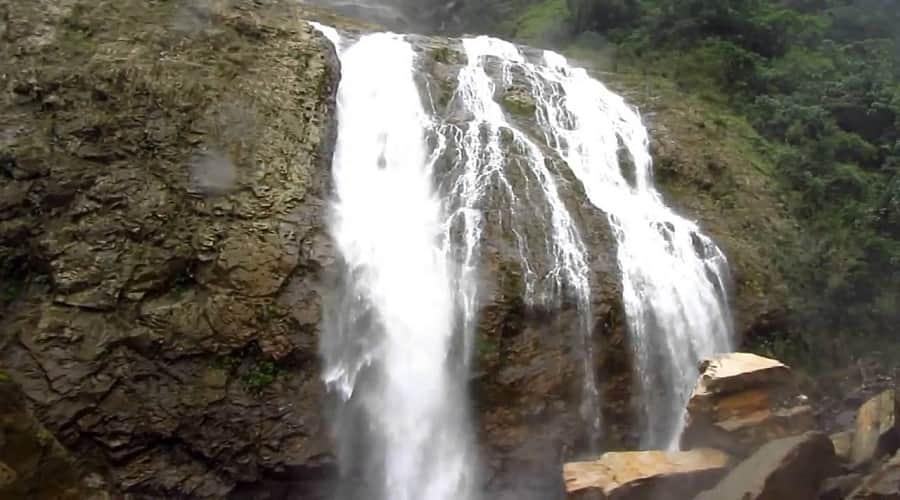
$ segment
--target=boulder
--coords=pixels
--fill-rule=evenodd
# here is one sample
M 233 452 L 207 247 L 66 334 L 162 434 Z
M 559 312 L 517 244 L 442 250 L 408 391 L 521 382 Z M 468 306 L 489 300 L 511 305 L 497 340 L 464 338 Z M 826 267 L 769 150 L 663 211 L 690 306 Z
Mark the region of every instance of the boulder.
M 700 366 L 701 375 L 688 403 L 686 428 L 682 436 L 682 448 L 711 447 L 724 450 L 735 455 L 747 455 L 763 444 L 774 439 L 801 434 L 812 429 L 815 423 L 812 408 L 805 404 L 805 398 L 798 391 L 790 369 L 779 361 L 747 353 L 732 353 L 703 361 Z
M 834 446 L 837 457 L 843 461 L 849 461 L 851 456 L 852 447 L 854 439 L 854 431 L 845 431 L 833 434 L 830 437 Z
M 900 421 L 898 417 L 900 413 L 900 400 L 896 390 L 888 390 L 874 397 L 861 406 L 857 414 L 855 432 L 851 450 L 851 463 L 858 467 L 882 456 L 892 454 L 900 445 Z
M 704 360 L 700 363 L 701 377 L 695 391 L 695 396 L 706 396 L 720 394 L 731 394 L 762 386 L 787 384 L 792 381 L 791 369 L 779 361 L 749 353 L 736 352 L 722 355 L 716 358 Z
M 825 481 L 820 489 L 819 500 L 844 500 L 853 491 L 859 486 L 863 479 L 863 475 L 856 473 L 852 473 L 830 478 Z
M 695 500 L 815 500 L 823 482 L 835 465 L 834 448 L 828 436 L 814 431 L 802 435 L 785 438 L 770 442 L 759 449 L 750 457 L 729 473 L 717 486 L 697 496 Z
M 688 498 L 716 483 L 726 472 L 730 459 L 726 453 L 712 449 L 696 449 L 682 452 L 647 451 L 629 452 L 611 452 L 605 454 L 595 461 L 569 463 L 564 465 L 563 472 L 567 495 L 569 499 L 590 498 L 639 500 L 659 497 L 656 492 L 663 491 L 671 498 Z
M 893 458 L 882 466 L 873 474 L 865 479 L 862 485 L 849 496 L 846 500 L 900 500 L 900 453 L 897 453 Z

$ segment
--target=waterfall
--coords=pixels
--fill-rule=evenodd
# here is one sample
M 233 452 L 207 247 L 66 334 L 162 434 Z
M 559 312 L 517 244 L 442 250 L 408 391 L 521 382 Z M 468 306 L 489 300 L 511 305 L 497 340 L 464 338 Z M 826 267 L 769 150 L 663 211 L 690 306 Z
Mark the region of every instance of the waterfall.
M 445 130 L 462 151 L 456 166 L 458 175 L 449 194 L 449 205 L 456 208 L 449 221 L 451 230 L 457 229 L 465 235 L 463 239 L 465 269 L 461 282 L 467 292 L 466 311 L 475 309 L 477 290 L 472 278 L 477 268 L 479 244 L 483 238 L 483 204 L 487 195 L 499 191 L 506 205 L 504 214 L 514 238 L 524 273 L 524 299 L 528 305 L 559 309 L 560 301 L 570 297 L 579 315 L 574 334 L 581 354 L 583 384 L 580 413 L 588 428 L 588 441 L 596 443 L 600 429 L 599 395 L 592 369 L 590 286 L 588 278 L 587 252 L 577 226 L 560 196 L 555 177 L 540 146 L 509 121 L 495 98 L 496 84 L 510 85 L 510 67 L 525 61 L 512 43 L 487 37 L 462 39 L 463 51 L 468 61 L 459 73 L 455 99 L 467 120 L 462 126 L 447 126 Z M 501 61 L 499 83 L 488 75 L 487 64 L 491 58 Z M 509 178 L 513 169 L 528 185 L 518 186 Z M 545 269 L 539 274 L 535 268 L 540 261 Z M 508 134 L 510 141 L 503 141 L 504 134 Z M 531 257 L 537 251 L 540 258 Z M 532 239 L 525 235 L 534 232 Z
M 629 325 L 646 422 L 642 443 L 649 448 L 677 448 L 683 424 L 683 412 L 697 376 L 697 364 L 700 359 L 733 349 L 732 321 L 727 300 L 728 266 L 724 253 L 694 223 L 679 216 L 667 207 L 654 186 L 648 133 L 639 116 L 623 99 L 589 76 L 584 69 L 571 67 L 562 55 L 547 51 L 540 66 L 531 68 L 534 92 L 539 101 L 537 118 L 550 146 L 554 148 L 581 182 L 591 203 L 608 214 L 618 245 L 618 258 L 623 280 L 623 300 Z M 626 151 L 633 165 L 633 181 L 629 182 L 619 154 L 622 148 Z
M 617 252 L 623 287 L 623 300 L 631 337 L 643 417 L 642 444 L 648 448 L 678 448 L 685 405 L 696 380 L 698 361 L 733 348 L 732 320 L 727 299 L 728 263 L 723 252 L 692 222 L 671 211 L 654 186 L 648 132 L 635 110 L 582 69 L 571 67 L 563 56 L 546 50 L 538 60 L 530 61 L 514 44 L 482 35 L 461 41 L 468 64 L 460 70 L 458 95 L 470 117 L 462 140 L 470 160 L 454 191 L 470 202 L 479 200 L 487 189 L 497 186 L 508 193 L 509 213 L 525 267 L 526 298 L 557 296 L 568 287 L 583 318 L 578 329 L 583 363 L 582 415 L 596 440 L 600 418 L 598 394 L 592 368 L 589 259 L 577 227 L 561 201 L 544 150 L 549 147 L 582 184 L 589 202 L 607 215 L 617 242 Z M 543 135 L 540 144 L 510 122 L 495 100 L 496 86 L 510 87 L 515 76 L 525 81 L 536 106 L 535 119 Z M 551 265 L 552 283 L 537 290 L 537 279 L 529 263 L 529 239 L 521 237 L 524 225 L 546 224 L 542 246 Z M 504 174 L 509 168 L 526 168 L 538 189 L 515 190 Z M 465 227 L 479 227 L 477 210 L 467 204 L 462 216 L 475 220 Z M 512 165 L 507 159 L 510 151 L 523 151 L 525 160 Z M 500 65 L 495 78 L 489 77 L 486 70 L 488 58 Z M 548 208 L 545 214 L 527 212 L 527 205 L 539 203 Z M 500 146 L 501 130 L 511 134 L 510 145 Z M 476 230 L 467 240 L 478 242 L 480 235 Z
M 345 265 L 345 278 L 340 295 L 331 301 L 321 349 L 325 363 L 324 381 L 342 400 L 338 427 L 342 464 L 348 471 L 361 473 L 369 491 L 346 494 L 351 498 L 378 498 L 386 500 L 464 500 L 472 497 L 470 434 L 466 428 L 462 384 L 453 367 L 454 302 L 449 265 L 440 243 L 444 213 L 433 183 L 433 162 L 425 140 L 430 121 L 422 105 L 414 79 L 414 52 L 401 35 L 377 34 L 365 36 L 341 52 L 342 78 L 338 92 L 338 138 L 333 159 L 335 196 L 332 233 Z M 340 48 L 343 44 L 333 31 L 323 30 Z
M 722 251 L 695 224 L 672 211 L 654 186 L 648 133 L 638 114 L 625 101 L 555 52 L 526 52 L 508 42 L 484 36 L 451 41 L 465 59 L 456 74 L 449 103 L 435 104 L 424 64 L 419 64 L 417 38 L 385 33 L 365 35 L 354 42 L 329 27 L 313 24 L 336 46 L 343 67 L 338 94 L 338 138 L 332 164 L 335 194 L 331 232 L 343 262 L 340 286 L 326 302 L 325 332 L 321 341 L 325 383 L 339 401 L 334 422 L 342 471 L 363 483 L 364 491 L 348 492 L 345 497 L 391 500 L 465 500 L 478 497 L 479 482 L 466 391 L 477 342 L 480 309 L 486 294 L 482 270 L 489 247 L 511 248 L 526 308 L 551 314 L 574 313 L 564 327 L 581 372 L 580 412 L 589 448 L 601 442 L 601 400 L 594 367 L 591 250 L 584 240 L 586 222 L 574 214 L 575 206 L 606 216 L 614 233 L 644 425 L 642 432 L 645 447 L 677 447 L 684 410 L 700 358 L 732 349 L 732 328 L 727 299 L 728 263 Z M 500 93 L 522 86 L 534 104 L 534 116 L 513 119 L 499 102 Z M 586 209 L 575 198 L 587 198 Z

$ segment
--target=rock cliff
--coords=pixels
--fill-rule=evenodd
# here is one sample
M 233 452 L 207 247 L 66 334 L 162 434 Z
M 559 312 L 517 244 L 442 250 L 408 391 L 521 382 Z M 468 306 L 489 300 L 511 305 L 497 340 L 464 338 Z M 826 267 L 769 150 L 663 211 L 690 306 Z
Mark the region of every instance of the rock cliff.
M 281 3 L 115 1 L 1 2 L 3 95 L 0 107 L 0 278 L 10 293 L 0 325 L 0 362 L 22 386 L 38 418 L 67 446 L 85 456 L 97 457 L 116 488 L 141 496 L 222 498 L 246 484 L 272 479 L 288 471 L 301 470 L 301 477 L 316 479 L 321 458 L 329 449 L 321 417 L 316 349 L 321 271 L 331 257 L 324 224 L 338 67 L 331 46 L 301 19 L 300 11 Z
M 328 292 L 335 259 L 326 228 L 338 63 L 330 44 L 303 20 L 311 18 L 347 23 L 323 12 L 281 1 L 0 0 L 0 240 L 0 364 L 22 387 L 34 415 L 66 447 L 89 461 L 116 491 L 140 498 L 316 498 L 327 495 L 334 470 L 317 350 L 323 296 Z M 548 498 L 562 491 L 559 463 L 587 445 L 578 414 L 580 353 L 570 334 L 579 318 L 574 301 L 531 308 L 522 301 L 522 267 L 502 220 L 489 221 L 483 268 L 489 287 L 478 331 L 478 361 L 471 385 L 491 498 Z M 772 309 L 780 278 L 767 259 L 775 243 L 756 253 L 756 234 L 782 235 L 788 230 L 757 218 L 757 206 L 776 199 L 766 184 L 731 153 L 688 141 L 707 118 L 690 114 L 680 105 L 659 109 L 650 105 L 661 172 L 672 196 L 737 255 L 737 301 L 745 331 Z M 596 376 L 602 385 L 608 447 L 634 443 L 629 358 L 613 239 L 604 216 L 590 206 L 572 178 L 563 199 L 578 221 L 590 250 Z M 415 42 L 433 103 L 447 107 L 462 57 L 454 41 L 422 37 Z M 513 84 L 496 96 L 514 119 L 528 129 L 529 104 Z M 728 195 L 742 187 L 756 194 Z M 487 205 L 503 207 L 499 197 Z

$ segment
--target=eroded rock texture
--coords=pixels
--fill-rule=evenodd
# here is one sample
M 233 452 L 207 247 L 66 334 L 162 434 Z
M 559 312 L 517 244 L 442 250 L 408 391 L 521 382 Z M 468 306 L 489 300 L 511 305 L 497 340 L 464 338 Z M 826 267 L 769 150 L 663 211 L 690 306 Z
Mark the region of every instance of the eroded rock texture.
M 110 497 L 103 489 L 105 485 L 102 477 L 85 469 L 29 412 L 26 405 L 26 399 L 18 386 L 0 371 L 0 470 L 0 497 L 13 499 L 24 498 L 36 500 L 105 500 Z
M 0 325 L 0 361 L 23 387 L 37 417 L 69 447 L 86 456 L 99 457 L 117 488 L 139 496 L 223 498 L 240 486 L 294 470 L 298 477 L 316 479 L 319 460 L 329 449 L 319 410 L 321 392 L 315 347 L 320 303 L 320 272 L 332 260 L 324 223 L 338 68 L 331 46 L 302 20 L 296 8 L 279 3 L 86 1 L 0 2 L 7 28 L 0 52 L 3 68 L 0 132 L 0 279 L 10 293 Z

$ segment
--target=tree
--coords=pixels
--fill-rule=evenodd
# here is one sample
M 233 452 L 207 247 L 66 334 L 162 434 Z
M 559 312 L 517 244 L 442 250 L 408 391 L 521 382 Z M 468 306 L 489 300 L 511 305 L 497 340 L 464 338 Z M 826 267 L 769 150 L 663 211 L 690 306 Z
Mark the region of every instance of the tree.
M 624 27 L 631 24 L 639 18 L 641 11 L 638 0 L 567 0 L 567 5 L 572 18 L 573 28 L 576 32 L 591 31 L 605 32 L 614 29 Z

